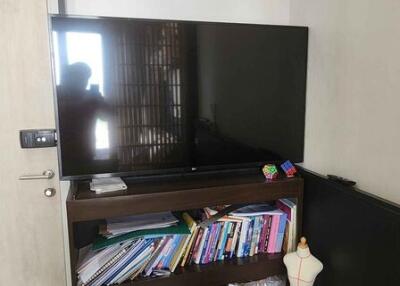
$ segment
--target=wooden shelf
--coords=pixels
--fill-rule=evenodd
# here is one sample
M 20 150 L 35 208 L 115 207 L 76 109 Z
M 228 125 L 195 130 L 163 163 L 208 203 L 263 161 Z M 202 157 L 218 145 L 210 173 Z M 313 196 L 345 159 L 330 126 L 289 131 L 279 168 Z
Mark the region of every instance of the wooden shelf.
M 292 197 L 297 199 L 297 209 L 298 233 L 301 234 L 303 190 L 303 179 L 298 177 L 289 179 L 283 179 L 267 183 L 261 174 L 246 174 L 248 175 L 186 177 L 163 179 L 141 182 L 127 182 L 128 190 L 109 194 L 97 195 L 89 190 L 89 182 L 73 182 L 67 199 L 67 209 L 71 265 L 71 273 L 72 281 L 76 286 L 75 268 L 77 260 L 77 250 L 75 246 L 74 224 L 80 222 L 103 219 L 113 217 L 152 212 L 188 210 L 218 205 L 231 204 L 242 204 L 272 201 L 276 199 Z M 142 278 L 122 284 L 124 285 L 167 286 L 225 285 L 230 282 L 243 282 L 262 279 L 272 275 L 285 273 L 281 254 L 269 255 L 263 254 L 251 257 L 239 258 L 202 265 L 194 265 L 178 269 L 168 277 L 158 278 Z
M 269 276 L 285 273 L 285 269 L 283 263 L 283 255 L 281 254 L 268 255 L 260 254 L 252 257 L 240 258 L 236 258 L 224 261 L 211 263 L 204 265 L 193 265 L 178 269 L 168 277 L 160 278 L 145 278 L 127 282 L 121 285 L 127 286 L 129 285 L 136 286 L 170 286 L 183 285 L 198 286 L 225 285 L 231 282 L 245 282 L 263 279 Z
M 72 222 L 92 220 L 143 213 L 173 210 L 177 211 L 182 210 L 193 209 L 216 205 L 250 203 L 263 202 L 286 197 L 297 197 L 304 181 L 300 178 L 285 179 L 266 183 L 262 175 L 248 175 L 239 177 L 195 178 L 184 179 L 176 181 L 170 180 L 155 182 L 128 183 L 128 190 L 110 194 L 97 195 L 89 190 L 88 181 L 75 184 L 67 202 L 68 219 Z

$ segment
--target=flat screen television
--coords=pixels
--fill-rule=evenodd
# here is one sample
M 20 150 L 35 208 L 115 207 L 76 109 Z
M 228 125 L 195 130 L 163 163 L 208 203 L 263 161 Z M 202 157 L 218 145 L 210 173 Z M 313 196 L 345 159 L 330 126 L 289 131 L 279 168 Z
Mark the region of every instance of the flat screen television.
M 306 27 L 136 19 L 104 18 L 83 18 L 52 16 L 52 49 L 55 76 L 60 168 L 62 179 L 90 178 L 105 176 L 131 176 L 242 168 L 256 168 L 267 162 L 278 162 L 287 158 L 296 163 L 303 160 L 308 33 Z

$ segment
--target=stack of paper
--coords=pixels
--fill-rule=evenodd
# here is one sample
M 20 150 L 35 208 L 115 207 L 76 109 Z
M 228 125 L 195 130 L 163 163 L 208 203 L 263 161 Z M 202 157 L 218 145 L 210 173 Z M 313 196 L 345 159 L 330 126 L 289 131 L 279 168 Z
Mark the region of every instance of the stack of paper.
M 176 224 L 180 221 L 170 212 L 161 212 L 163 213 L 158 213 L 138 215 L 130 216 L 121 218 L 111 219 L 107 220 L 106 228 L 103 234 L 108 237 L 112 237 L 134 231 L 150 229 L 161 228 L 165 228 Z

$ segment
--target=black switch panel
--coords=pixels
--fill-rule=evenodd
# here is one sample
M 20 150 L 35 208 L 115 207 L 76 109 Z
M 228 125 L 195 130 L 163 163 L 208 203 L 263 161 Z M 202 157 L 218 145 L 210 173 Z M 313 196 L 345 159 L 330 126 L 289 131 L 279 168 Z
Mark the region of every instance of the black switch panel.
M 32 129 L 30 130 L 20 130 L 20 140 L 21 148 L 39 148 L 52 147 L 56 146 L 56 130 L 52 129 Z

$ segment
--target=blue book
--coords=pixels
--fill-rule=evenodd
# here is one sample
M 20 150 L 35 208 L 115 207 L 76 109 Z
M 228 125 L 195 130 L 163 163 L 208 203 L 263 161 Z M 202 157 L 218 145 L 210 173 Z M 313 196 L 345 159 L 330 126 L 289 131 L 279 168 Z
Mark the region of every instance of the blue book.
M 238 247 L 236 256 L 239 257 L 243 257 L 245 242 L 247 235 L 248 227 L 249 229 L 250 220 L 244 220 L 241 226 L 240 233 L 238 240 Z
M 279 223 L 277 236 L 276 243 L 276 247 L 275 252 L 281 252 L 284 238 L 285 229 L 287 218 L 287 214 L 285 213 L 279 217 Z
M 208 226 L 208 230 L 207 235 L 204 242 L 203 248 L 201 252 L 200 261 L 200 263 L 204 263 L 204 258 L 208 248 L 209 248 L 209 240 L 212 234 L 212 232 L 214 224 L 212 224 Z
M 236 257 L 242 257 L 243 251 L 243 242 L 242 244 L 243 238 L 243 233 L 247 227 L 247 222 L 245 221 L 243 221 L 240 226 L 239 233 L 238 231 L 237 245 L 236 254 L 235 252 Z
M 204 264 L 208 263 L 208 261 L 211 251 L 212 246 L 215 239 L 215 237 L 218 225 L 215 223 L 214 223 L 211 228 L 210 234 L 208 239 L 207 244 L 208 244 L 205 252 L 203 257 L 202 258 L 202 264 Z
M 251 256 L 253 256 L 255 252 L 256 242 L 257 236 L 259 229 L 259 216 L 256 216 L 254 219 L 253 232 L 251 238 L 249 254 Z
M 222 224 L 221 223 L 217 223 L 216 228 L 216 232 L 213 240 L 212 243 L 209 255 L 206 263 L 214 261 L 214 258 L 217 246 L 219 239 L 222 226 Z
M 228 237 L 228 233 L 229 234 L 232 227 L 232 222 L 226 222 L 225 225 L 224 232 L 221 239 L 222 239 L 220 247 L 218 250 L 217 256 L 217 260 L 223 260 L 224 258 L 225 249 Z
M 183 235 L 174 235 L 173 241 L 169 250 L 164 260 L 163 259 L 163 263 L 162 267 L 165 268 L 169 268 L 169 265 L 180 243 L 183 238 Z
M 232 223 L 232 245 L 235 242 L 236 245 L 239 245 L 240 235 L 240 231 L 241 225 L 245 222 L 240 223 L 236 222 L 237 223 Z M 235 256 L 238 248 L 234 247 L 232 247 L 230 252 L 227 253 L 228 256 L 226 257 L 232 258 L 234 254 Z M 236 234 L 236 242 L 235 240 L 234 242 L 235 232 Z
M 246 236 L 246 240 L 244 248 L 244 252 L 243 255 L 244 257 L 249 256 L 250 252 L 250 250 L 252 238 L 253 231 L 255 219 L 256 218 L 252 217 L 250 222 L 249 225 L 248 231 Z

